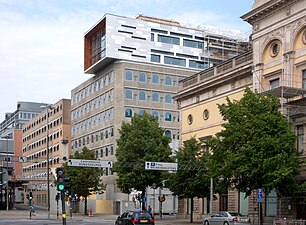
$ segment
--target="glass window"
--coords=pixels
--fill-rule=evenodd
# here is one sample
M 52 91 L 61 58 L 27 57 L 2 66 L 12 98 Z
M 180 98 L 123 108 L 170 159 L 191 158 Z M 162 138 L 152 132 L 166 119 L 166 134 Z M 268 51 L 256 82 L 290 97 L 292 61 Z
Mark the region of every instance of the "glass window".
M 168 103 L 172 103 L 172 96 L 169 94 L 168 93 L 165 97 L 165 102 Z
M 114 149 L 112 145 L 110 148 L 110 154 L 113 155 L 114 155 Z
M 133 94 L 131 90 L 126 90 L 126 94 L 125 95 L 126 99 L 132 100 L 133 98 Z
M 171 87 L 172 83 L 172 78 L 170 76 L 166 76 L 165 80 L 165 84 L 168 85 L 170 85 Z
M 105 156 L 108 156 L 108 148 L 106 148 L 105 151 Z
M 133 80 L 133 75 L 131 71 L 126 71 L 125 75 L 125 79 L 128 80 Z
M 146 82 L 146 74 L 143 72 L 142 71 L 139 75 L 139 81 L 142 82 Z
M 110 82 L 113 83 L 115 78 L 114 75 L 114 71 L 111 71 L 110 76 L 110 80 L 111 78 Z
M 103 149 L 101 149 L 100 152 L 100 157 L 103 157 Z
M 151 62 L 156 62 L 160 63 L 160 55 L 157 55 L 151 54 Z
M 151 33 L 151 41 L 154 41 L 154 33 Z
M 306 70 L 305 70 L 301 73 L 303 73 L 303 85 L 302 83 L 303 87 L 301 88 L 306 89 Z
M 154 102 L 158 102 L 159 100 L 159 94 L 155 92 L 152 94 L 152 101 Z
M 146 98 L 146 93 L 142 91 L 139 93 L 139 100 L 144 100 L 145 102 Z
M 296 127 L 297 137 L 297 150 L 299 153 L 303 153 L 304 149 L 304 126 L 302 125 L 300 125 Z
M 128 118 L 132 117 L 132 110 L 130 109 L 126 109 L 125 112 L 125 117 L 129 117 Z
M 138 114 L 141 116 L 143 115 L 144 111 L 145 110 L 140 110 Z
M 198 61 L 190 60 L 189 63 L 189 67 L 194 68 L 205 69 L 209 67 L 207 63 L 202 62 Z
M 172 116 L 170 112 L 166 112 L 165 115 L 165 121 L 171 121 L 172 120 Z
M 184 39 L 183 41 L 183 45 L 189 47 L 203 49 L 204 47 L 204 42 L 201 42 L 192 40 L 188 40 Z
M 165 132 L 165 136 L 167 136 L 167 137 L 171 138 L 171 131 L 170 130 L 166 130 Z
M 186 60 L 184 59 L 176 58 L 165 56 L 164 57 L 164 63 L 166 64 L 175 65 L 182 66 L 186 66 Z
M 152 114 L 152 116 L 158 120 L 159 116 L 159 113 L 157 111 L 153 111 Z
M 267 194 L 265 203 L 266 205 L 266 215 L 269 216 L 276 216 L 277 214 L 277 204 L 274 203 L 278 202 L 277 198 L 277 194 L 273 189 L 271 192 Z
M 171 37 L 162 35 L 158 35 L 158 42 L 160 42 L 172 44 L 179 45 L 180 43 L 180 39 L 176 37 Z
M 279 79 L 273 79 L 275 80 L 271 80 L 270 83 L 270 89 L 271 89 L 279 87 Z
M 159 76 L 158 74 L 153 74 L 152 83 L 155 84 L 159 84 L 160 83 Z

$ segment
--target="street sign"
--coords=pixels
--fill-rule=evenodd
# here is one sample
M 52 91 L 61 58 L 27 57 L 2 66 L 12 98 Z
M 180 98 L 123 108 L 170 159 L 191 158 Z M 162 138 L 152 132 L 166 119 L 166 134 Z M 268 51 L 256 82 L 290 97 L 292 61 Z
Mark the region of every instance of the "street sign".
M 93 160 L 76 159 L 68 159 L 68 164 L 66 165 L 71 166 L 87 167 L 91 167 L 108 168 L 112 168 L 113 163 L 112 162 L 112 161 Z
M 257 201 L 258 203 L 262 203 L 262 190 L 260 187 L 258 190 L 258 196 Z
M 160 170 L 173 171 L 177 171 L 178 164 L 176 163 L 157 162 L 145 162 L 145 169 L 148 170 Z

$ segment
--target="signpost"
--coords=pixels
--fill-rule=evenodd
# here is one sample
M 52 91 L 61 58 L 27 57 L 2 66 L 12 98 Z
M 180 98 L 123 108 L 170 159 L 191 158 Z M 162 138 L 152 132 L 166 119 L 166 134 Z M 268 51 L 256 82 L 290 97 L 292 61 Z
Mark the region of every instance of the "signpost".
M 145 169 L 148 170 L 158 170 L 173 171 L 177 171 L 178 165 L 177 163 L 158 162 L 145 162 Z
M 113 166 L 113 162 L 111 161 L 93 160 L 75 159 L 68 159 L 68 161 L 67 165 L 70 166 L 86 167 L 90 167 L 107 168 L 112 168 Z

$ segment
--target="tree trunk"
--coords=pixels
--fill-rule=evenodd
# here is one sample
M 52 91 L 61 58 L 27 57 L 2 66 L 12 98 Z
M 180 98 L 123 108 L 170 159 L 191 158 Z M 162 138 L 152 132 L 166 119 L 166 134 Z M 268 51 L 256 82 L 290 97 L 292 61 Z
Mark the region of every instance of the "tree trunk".
M 87 210 L 87 196 L 85 196 L 85 206 L 84 215 L 88 215 Z
M 193 215 L 194 201 L 193 197 L 192 196 L 190 203 L 191 201 L 190 205 L 191 203 L 190 208 L 190 223 L 193 223 Z

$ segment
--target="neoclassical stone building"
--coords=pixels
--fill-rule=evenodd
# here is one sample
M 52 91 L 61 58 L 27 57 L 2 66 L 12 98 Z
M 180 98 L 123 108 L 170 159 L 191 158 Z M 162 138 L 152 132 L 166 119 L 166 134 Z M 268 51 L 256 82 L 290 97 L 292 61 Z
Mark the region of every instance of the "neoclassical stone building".
M 252 38 L 253 46 L 253 90 L 260 92 L 269 92 L 281 99 L 281 109 L 283 113 L 293 125 L 298 137 L 296 144 L 296 148 L 301 158 L 305 158 L 305 140 L 306 106 L 306 100 L 305 96 L 306 90 L 306 4 L 305 0 L 255 0 L 252 10 L 241 17 L 253 26 Z M 264 200 L 264 214 L 266 222 L 271 218 L 282 217 L 306 219 L 306 195 L 293 198 L 281 198 L 272 191 Z M 306 180 L 305 168 L 301 168 L 301 174 L 300 178 L 302 181 Z M 251 210 L 256 208 L 250 208 Z
M 244 88 L 248 86 L 252 87 L 254 91 L 265 93 L 270 92 L 279 97 L 281 101 L 281 111 L 286 115 L 297 135 L 296 148 L 301 158 L 305 158 L 305 143 L 306 103 L 306 5 L 305 0 L 255 0 L 251 11 L 241 17 L 253 26 L 251 39 L 253 46 L 253 52 L 242 55 L 199 73 L 180 82 L 181 89 L 175 98 L 178 103 L 181 114 L 181 142 L 194 136 L 200 140 L 204 140 L 216 134 L 221 128 L 223 121 L 217 110 L 217 104 L 222 104 L 226 97 L 237 100 L 242 97 Z M 211 211 L 207 199 L 199 199 L 195 201 L 196 215 L 202 217 L 211 212 L 222 210 L 234 210 L 250 216 L 253 223 L 257 223 L 258 215 L 257 193 L 247 197 L 247 205 L 242 192 L 230 190 L 214 201 Z M 274 219 L 280 217 L 306 219 L 306 193 L 302 196 L 291 198 L 279 197 L 274 191 L 263 197 L 263 210 L 264 222 L 270 222 Z M 179 206 L 179 214 L 188 215 L 189 205 L 187 200 L 181 200 Z M 301 167 L 301 176 L 298 178 L 302 181 L 306 180 L 306 174 Z

